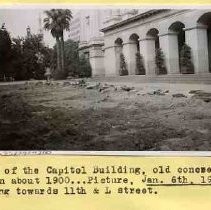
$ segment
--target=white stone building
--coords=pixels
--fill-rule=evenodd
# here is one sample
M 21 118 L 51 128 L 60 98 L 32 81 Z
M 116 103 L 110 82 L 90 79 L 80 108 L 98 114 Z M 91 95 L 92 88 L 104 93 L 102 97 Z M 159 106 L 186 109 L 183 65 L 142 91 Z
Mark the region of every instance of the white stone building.
M 80 13 L 78 12 L 72 16 L 75 18 L 71 21 L 70 26 L 70 32 L 68 36 L 68 37 L 72 39 L 73 41 L 78 42 L 80 41 L 81 23 L 82 22 Z
M 139 51 L 143 58 L 146 75 L 152 76 L 157 74 L 156 70 L 155 53 L 157 48 L 160 48 L 163 52 L 166 67 L 168 75 L 176 75 L 181 74 L 179 61 L 180 53 L 180 48 L 186 43 L 191 49 L 191 57 L 194 68 L 194 74 L 206 74 L 210 76 L 211 64 L 211 10 L 174 10 L 170 9 L 148 10 L 143 10 L 128 9 L 124 10 L 99 10 L 83 12 L 83 19 L 81 28 L 80 47 L 81 52 L 87 54 L 90 60 L 93 72 L 93 76 L 112 76 L 119 75 L 120 69 L 120 54 L 124 53 L 129 75 L 136 75 L 136 53 Z

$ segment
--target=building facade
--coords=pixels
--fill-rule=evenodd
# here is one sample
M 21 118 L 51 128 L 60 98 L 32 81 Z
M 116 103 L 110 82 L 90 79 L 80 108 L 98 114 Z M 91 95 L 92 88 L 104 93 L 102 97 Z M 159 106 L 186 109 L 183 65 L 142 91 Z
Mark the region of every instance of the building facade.
M 150 76 L 154 76 L 158 74 L 156 60 L 156 51 L 160 49 L 163 55 L 166 74 L 173 75 L 182 74 L 180 62 L 181 50 L 185 43 L 190 49 L 191 59 L 193 66 L 193 74 L 206 74 L 210 76 L 211 64 L 211 10 L 174 10 L 170 9 L 148 10 L 138 10 L 132 9 L 120 10 L 116 10 L 108 10 L 103 13 L 99 10 L 95 10 L 100 14 L 94 16 L 99 24 L 95 23 L 95 32 L 92 27 L 90 32 L 84 31 L 84 37 L 80 41 L 80 48 L 82 53 L 88 53 L 93 72 L 93 76 L 115 76 L 120 75 L 120 70 L 121 54 L 123 54 L 125 59 L 129 75 L 136 75 L 137 62 L 136 55 L 138 52 L 142 57 L 146 75 Z M 91 16 L 88 23 L 91 24 Z M 83 21 L 85 25 L 87 22 Z
M 71 29 L 69 34 L 68 37 L 72 40 L 76 42 L 79 42 L 80 40 L 81 23 L 81 16 L 79 12 L 78 12 L 72 16 L 75 18 L 71 21 L 70 25 L 70 29 Z
M 76 11 L 76 13 L 70 27 L 71 31 L 70 35 L 69 33 L 69 38 L 75 41 L 79 41 L 79 52 L 80 56 L 84 55 L 89 60 L 92 67 L 92 75 L 94 76 L 99 75 L 103 75 L 104 73 L 104 54 L 102 48 L 104 44 L 104 34 L 100 30 L 103 26 L 103 25 L 106 20 L 107 16 L 109 16 L 109 10 L 105 10 L 89 9 L 87 10 L 82 10 Z

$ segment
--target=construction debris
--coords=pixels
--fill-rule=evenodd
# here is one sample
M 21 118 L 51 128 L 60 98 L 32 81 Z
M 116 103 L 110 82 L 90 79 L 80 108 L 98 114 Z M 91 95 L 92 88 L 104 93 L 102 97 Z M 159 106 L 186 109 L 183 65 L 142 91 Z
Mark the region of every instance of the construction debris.
M 199 91 L 195 91 L 195 93 L 192 97 L 192 98 L 199 99 L 203 100 L 203 101 L 208 103 L 209 102 L 211 101 L 211 93 L 207 92 Z
M 193 90 L 189 91 L 189 94 L 196 94 L 202 92 L 201 90 Z
M 129 87 L 125 85 L 121 87 L 121 89 L 128 92 L 135 89 L 134 87 Z
M 175 93 L 177 94 L 172 94 L 172 97 L 177 98 L 178 98 L 182 97 L 187 98 L 187 96 L 181 93 Z
M 169 93 L 169 90 L 161 91 L 163 90 L 160 89 L 147 93 L 149 95 L 157 95 L 162 96 L 167 94 L 165 93 Z
M 89 85 L 85 88 L 88 89 L 98 89 L 100 87 L 100 83 L 96 83 L 96 84 Z

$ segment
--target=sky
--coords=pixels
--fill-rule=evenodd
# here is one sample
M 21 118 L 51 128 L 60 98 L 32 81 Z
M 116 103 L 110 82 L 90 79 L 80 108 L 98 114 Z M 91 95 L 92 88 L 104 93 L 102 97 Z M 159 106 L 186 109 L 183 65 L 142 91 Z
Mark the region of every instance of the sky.
M 39 16 L 41 15 L 42 19 L 44 16 L 44 9 L 0 9 L 0 28 L 4 22 L 5 26 L 8 32 L 10 33 L 11 37 L 26 36 L 26 29 L 29 25 L 31 30 L 32 35 L 38 33 L 39 27 Z M 55 44 L 55 40 L 48 31 L 44 31 L 44 42 L 47 46 L 51 47 Z M 67 33 L 66 32 L 65 37 L 67 37 Z

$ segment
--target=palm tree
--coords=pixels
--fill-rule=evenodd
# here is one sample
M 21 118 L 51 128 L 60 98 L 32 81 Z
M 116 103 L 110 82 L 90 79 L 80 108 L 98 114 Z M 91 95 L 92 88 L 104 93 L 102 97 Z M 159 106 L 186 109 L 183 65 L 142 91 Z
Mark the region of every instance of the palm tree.
M 72 12 L 70 10 L 67 9 L 63 10 L 59 10 L 60 14 L 62 18 L 61 19 L 61 30 L 62 28 L 60 36 L 61 42 L 61 61 L 62 69 L 64 69 L 64 37 L 63 33 L 64 35 L 64 30 L 69 31 L 70 29 L 70 22 L 72 18 Z
M 68 31 L 69 31 L 70 27 L 70 22 L 72 18 L 72 13 L 70 10 L 66 9 L 50 9 L 52 10 L 45 11 L 45 13 L 47 16 L 44 20 L 44 26 L 45 30 L 47 30 L 51 32 L 52 36 L 56 39 L 57 57 L 57 70 L 60 71 L 64 71 L 64 39 L 63 35 L 65 30 Z

